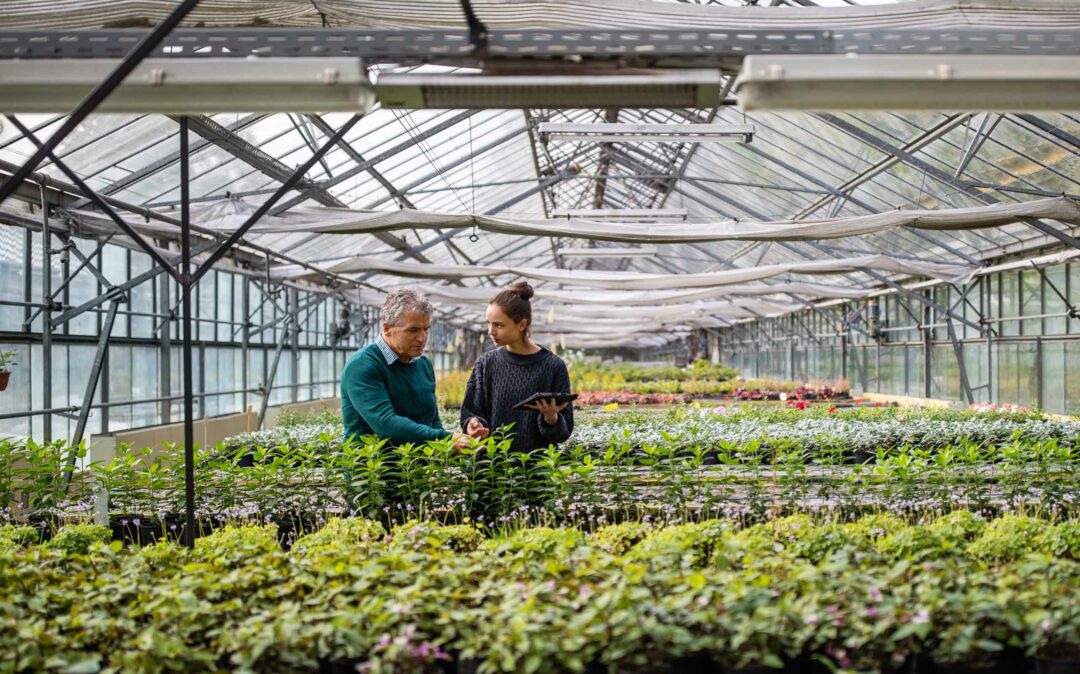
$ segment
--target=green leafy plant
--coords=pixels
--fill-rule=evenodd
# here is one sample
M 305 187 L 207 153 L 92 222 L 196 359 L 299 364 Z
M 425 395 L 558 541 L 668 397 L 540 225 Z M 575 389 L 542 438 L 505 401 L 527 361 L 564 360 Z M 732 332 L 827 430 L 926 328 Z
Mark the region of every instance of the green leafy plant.
M 94 544 L 103 544 L 111 541 L 111 532 L 108 527 L 97 525 L 77 524 L 64 526 L 44 545 L 51 549 L 60 550 L 70 555 L 75 554 L 86 555 Z

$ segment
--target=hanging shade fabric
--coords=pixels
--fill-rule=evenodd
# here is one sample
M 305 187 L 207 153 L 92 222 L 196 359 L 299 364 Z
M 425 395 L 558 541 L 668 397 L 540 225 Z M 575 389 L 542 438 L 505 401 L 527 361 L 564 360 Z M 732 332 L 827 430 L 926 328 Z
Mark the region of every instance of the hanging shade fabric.
M 594 318 L 625 318 L 629 315 L 636 319 L 643 318 L 659 320 L 675 320 L 714 316 L 728 318 L 741 318 L 778 313 L 783 313 L 805 308 L 804 304 L 797 303 L 747 299 L 740 302 L 725 302 L 717 301 L 658 306 L 640 305 L 630 312 L 624 307 L 572 306 L 552 307 L 556 321 L 577 317 Z M 541 316 L 538 312 L 543 311 L 544 303 L 540 302 L 534 310 L 533 321 L 537 325 L 545 323 L 545 316 Z
M 674 327 L 716 327 L 730 324 L 731 320 L 786 313 L 805 308 L 803 304 L 750 300 L 744 303 L 709 302 L 664 306 L 642 306 L 629 313 L 624 308 L 572 307 L 561 307 L 552 311 L 550 322 L 547 309 L 541 304 L 534 306 L 532 326 L 534 330 L 555 331 L 572 330 L 590 332 L 621 330 L 628 332 L 652 332 L 668 330 Z M 472 314 L 473 319 L 480 325 L 485 319 L 478 314 Z
M 547 0 L 473 0 L 473 7 L 489 29 L 517 29 L 530 26 L 571 29 L 601 24 L 609 29 L 674 27 L 698 30 L 775 30 L 779 28 L 957 28 L 994 27 L 1010 29 L 1035 27 L 1064 28 L 1080 26 L 1080 11 L 1066 0 L 926 0 L 876 6 L 827 7 L 736 7 L 670 4 L 627 0 L 576 0 L 572 2 Z M 249 26 L 256 21 L 275 26 L 325 27 L 328 18 L 334 26 L 389 28 L 462 27 L 462 7 L 457 0 L 325 0 L 202 0 L 189 17 L 189 22 L 212 26 Z M 5 0 L 5 11 L 0 14 L 0 27 L 96 28 L 109 23 L 139 18 L 156 24 L 166 16 L 175 3 L 144 0 L 53 0 L 45 4 L 37 0 Z
M 539 291 L 536 300 L 545 303 L 575 305 L 637 307 L 651 305 L 668 305 L 725 298 L 748 297 L 782 294 L 792 294 L 818 298 L 843 299 L 857 299 L 873 291 L 822 284 L 802 282 L 793 282 L 776 285 L 759 284 L 738 284 L 699 290 L 644 291 L 635 292 L 594 290 L 559 290 L 545 288 Z M 501 288 L 424 285 L 411 285 L 438 302 L 457 305 L 486 305 Z
M 322 267 L 327 271 L 342 274 L 368 272 L 417 278 L 454 280 L 499 275 L 513 275 L 541 281 L 598 288 L 630 290 L 655 290 L 681 288 L 708 288 L 761 280 L 791 274 L 828 274 L 871 270 L 913 276 L 925 276 L 952 283 L 966 283 L 978 269 L 972 266 L 902 260 L 883 255 L 867 255 L 857 257 L 798 263 L 787 263 L 715 272 L 688 274 L 656 274 L 621 272 L 607 272 L 502 266 L 457 266 L 411 263 L 367 257 L 353 258 Z M 272 268 L 271 276 L 280 279 L 304 278 L 313 275 L 311 271 L 290 264 Z
M 707 223 L 654 223 L 606 222 L 578 219 L 516 219 L 426 212 L 408 209 L 392 212 L 364 212 L 330 208 L 296 208 L 273 223 L 261 222 L 251 231 L 263 233 L 363 234 L 406 229 L 458 229 L 475 227 L 480 230 L 510 235 L 560 237 L 610 242 L 667 244 L 730 241 L 810 241 L 869 235 L 903 227 L 927 230 L 957 230 L 996 227 L 1022 222 L 1025 218 L 1048 219 L 1080 226 L 1080 204 L 1066 196 L 1017 203 L 937 210 L 898 210 L 877 214 L 837 218 L 759 223 L 727 220 Z M 196 223 L 211 219 L 196 215 Z

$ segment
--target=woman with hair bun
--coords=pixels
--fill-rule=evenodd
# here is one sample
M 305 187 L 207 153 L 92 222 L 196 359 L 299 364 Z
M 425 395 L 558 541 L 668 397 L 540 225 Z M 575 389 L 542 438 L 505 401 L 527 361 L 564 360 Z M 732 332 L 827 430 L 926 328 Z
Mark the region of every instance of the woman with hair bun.
M 531 302 L 534 292 L 527 282 L 519 281 L 496 294 L 490 301 L 486 311 L 488 333 L 497 348 L 481 355 L 476 362 L 468 383 L 461 411 L 461 428 L 473 438 L 485 438 L 491 431 L 512 423 L 512 451 L 526 452 L 566 441 L 573 431 L 573 408 L 570 402 L 558 403 L 554 400 L 539 400 L 522 408 L 514 409 L 515 405 L 539 392 L 570 393 L 570 380 L 565 363 L 555 354 L 531 341 L 529 330 L 532 318 Z

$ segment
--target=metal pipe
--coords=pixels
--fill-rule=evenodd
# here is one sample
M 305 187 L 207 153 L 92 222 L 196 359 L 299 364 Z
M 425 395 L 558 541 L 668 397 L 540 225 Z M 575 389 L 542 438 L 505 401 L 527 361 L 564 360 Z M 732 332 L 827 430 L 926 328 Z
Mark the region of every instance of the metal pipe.
M 52 253 L 51 246 L 51 232 L 49 220 L 49 208 L 47 202 L 44 182 L 40 186 L 42 216 L 43 248 L 42 302 L 46 305 L 43 309 L 42 334 L 42 385 L 43 405 L 48 408 L 53 404 L 52 395 L 52 354 L 51 341 L 52 325 L 51 321 L 52 303 L 52 289 L 51 266 Z M 47 444 L 52 438 L 52 415 L 46 414 L 43 418 L 43 439 Z M 27 268 L 26 273 L 31 273 Z
M 190 271 L 191 252 L 190 247 L 190 219 L 188 119 L 181 116 L 179 142 L 180 148 L 181 226 L 181 267 L 179 276 L 182 301 L 182 364 L 184 420 L 184 439 L 185 517 L 184 544 L 189 548 L 194 548 L 195 521 L 194 482 L 194 408 L 192 374 L 191 293 L 197 283 L 192 278 Z

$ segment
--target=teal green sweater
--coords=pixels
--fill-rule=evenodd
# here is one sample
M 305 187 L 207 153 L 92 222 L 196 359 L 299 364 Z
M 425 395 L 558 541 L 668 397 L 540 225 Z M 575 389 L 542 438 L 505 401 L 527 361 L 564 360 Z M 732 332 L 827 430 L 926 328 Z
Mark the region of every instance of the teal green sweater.
M 343 370 L 341 380 L 341 395 L 345 438 L 373 435 L 388 439 L 394 444 L 417 443 L 446 438 L 451 434 L 442 427 L 435 392 L 435 377 L 431 362 L 425 357 L 417 358 L 407 364 L 399 360 L 389 365 L 376 344 L 372 344 L 351 355 Z

